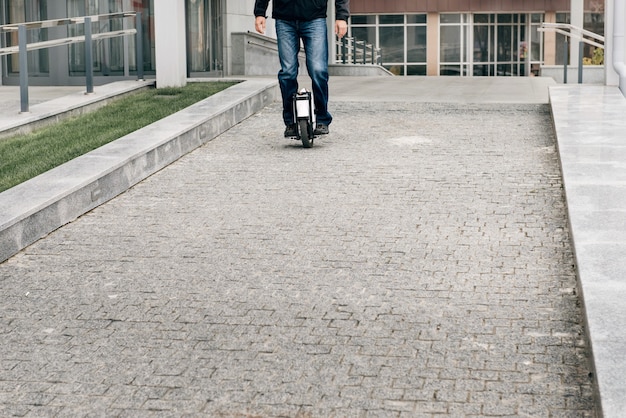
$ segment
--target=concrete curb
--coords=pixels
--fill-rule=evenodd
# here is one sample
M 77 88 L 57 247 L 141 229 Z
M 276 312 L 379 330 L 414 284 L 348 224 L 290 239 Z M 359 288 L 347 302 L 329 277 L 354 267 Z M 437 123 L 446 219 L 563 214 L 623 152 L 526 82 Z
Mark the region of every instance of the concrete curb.
M 0 263 L 49 233 L 120 194 L 137 183 L 170 164 L 187 153 L 206 143 L 278 98 L 278 81 L 265 79 L 255 79 L 242 82 L 177 113 L 97 149 L 0 194 Z
M 573 246 L 579 279 L 578 283 L 586 319 L 587 337 L 591 347 L 595 376 L 598 405 L 598 416 L 609 417 L 623 417 L 626 410 L 626 355 L 624 351 L 626 344 L 626 291 L 624 254 L 626 250 L 626 177 L 624 161 L 626 154 L 626 142 L 623 134 L 626 128 L 623 116 L 626 111 L 626 101 L 617 87 L 577 85 L 573 86 L 552 86 L 549 91 L 554 124 L 556 133 Z

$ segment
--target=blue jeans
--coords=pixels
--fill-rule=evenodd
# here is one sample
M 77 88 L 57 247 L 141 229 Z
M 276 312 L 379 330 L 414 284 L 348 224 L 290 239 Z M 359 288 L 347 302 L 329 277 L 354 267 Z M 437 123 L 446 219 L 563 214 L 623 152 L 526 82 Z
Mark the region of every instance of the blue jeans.
M 281 68 L 278 74 L 278 78 L 282 96 L 283 106 L 283 118 L 286 126 L 294 123 L 294 118 L 292 106 L 294 93 L 298 91 L 298 70 L 299 66 L 298 55 L 300 48 L 300 38 L 303 42 L 306 56 L 307 70 L 312 82 L 312 90 L 314 97 L 315 111 L 317 123 L 327 125 L 331 123 L 332 117 L 327 109 L 328 99 L 328 53 L 327 24 L 326 19 L 321 18 L 308 21 L 296 21 L 276 20 L 276 28 L 278 44 L 278 50 Z

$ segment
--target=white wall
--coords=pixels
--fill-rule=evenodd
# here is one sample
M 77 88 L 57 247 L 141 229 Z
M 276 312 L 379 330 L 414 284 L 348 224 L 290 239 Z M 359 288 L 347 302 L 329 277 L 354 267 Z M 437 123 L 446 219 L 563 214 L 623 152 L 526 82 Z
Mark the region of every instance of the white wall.
M 232 40 L 230 34 L 234 32 L 255 32 L 254 4 L 255 0 L 238 0 L 236 1 L 227 1 L 226 4 L 224 28 L 225 28 L 224 50 L 224 61 L 225 65 L 224 72 L 225 75 L 232 75 Z M 270 18 L 267 22 L 268 27 L 265 36 L 276 38 L 273 20 Z M 271 1 L 266 14 L 271 15 L 271 10 L 272 4 Z

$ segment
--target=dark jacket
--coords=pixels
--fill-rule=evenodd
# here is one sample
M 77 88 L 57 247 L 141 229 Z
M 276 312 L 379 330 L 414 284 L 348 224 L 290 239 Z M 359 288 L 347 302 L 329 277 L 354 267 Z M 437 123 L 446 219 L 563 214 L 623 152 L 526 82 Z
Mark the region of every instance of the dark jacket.
M 327 8 L 328 0 L 272 0 L 273 4 L 272 13 L 272 18 L 283 20 L 298 20 L 307 21 L 319 18 L 327 18 Z M 347 20 L 349 16 L 349 0 L 335 0 L 335 15 L 336 20 Z M 255 16 L 266 16 L 269 0 L 256 0 L 254 12 Z

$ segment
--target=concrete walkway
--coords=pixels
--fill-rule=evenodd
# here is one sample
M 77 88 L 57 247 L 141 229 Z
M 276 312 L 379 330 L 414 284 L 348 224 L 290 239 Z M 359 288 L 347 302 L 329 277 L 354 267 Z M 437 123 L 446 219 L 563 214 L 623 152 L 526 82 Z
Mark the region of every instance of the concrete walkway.
M 556 415 L 591 416 L 598 408 L 590 348 L 587 342 L 556 144 L 548 100 L 549 81 L 542 79 L 364 79 L 335 77 L 331 81 L 333 122 L 330 136 L 317 139 L 314 148 L 305 151 L 297 142 L 281 138 L 280 106 L 275 102 L 122 194 L 35 243 L 0 265 L 0 340 L 0 413 L 7 415 L 39 415 L 370 416 L 543 416 Z

